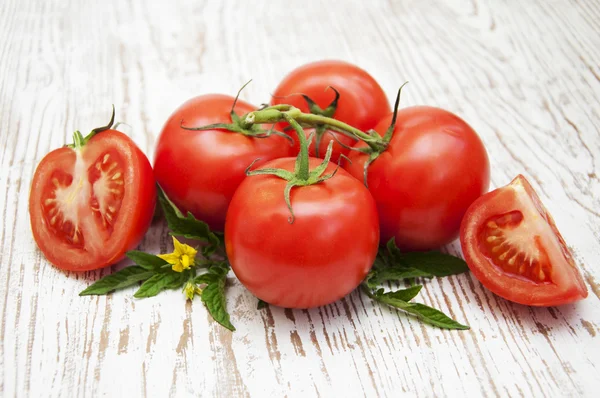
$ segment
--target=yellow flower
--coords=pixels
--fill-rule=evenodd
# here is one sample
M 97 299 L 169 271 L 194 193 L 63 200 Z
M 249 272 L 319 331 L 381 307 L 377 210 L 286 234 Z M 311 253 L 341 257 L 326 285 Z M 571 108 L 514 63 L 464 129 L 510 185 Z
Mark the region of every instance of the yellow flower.
M 157 255 L 168 263 L 172 265 L 172 269 L 177 272 L 181 272 L 186 269 L 188 269 L 192 266 L 194 266 L 194 262 L 197 251 L 189 245 L 180 243 L 174 236 L 173 239 L 174 249 L 173 253 Z
M 184 288 L 184 293 L 189 300 L 193 300 L 196 288 L 194 284 L 190 282 L 187 282 Z
M 202 292 L 202 289 L 201 289 L 192 282 L 188 281 L 185 285 L 183 291 L 188 300 L 193 300 L 194 296 L 197 295 L 201 296 Z

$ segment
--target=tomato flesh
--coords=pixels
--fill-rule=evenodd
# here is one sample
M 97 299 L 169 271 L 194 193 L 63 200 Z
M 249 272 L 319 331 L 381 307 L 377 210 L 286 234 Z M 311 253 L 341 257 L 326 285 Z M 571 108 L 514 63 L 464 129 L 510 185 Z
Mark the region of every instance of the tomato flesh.
M 483 285 L 499 296 L 518 303 L 537 306 L 552 306 L 576 301 L 587 297 L 587 289 L 572 256 L 553 219 L 526 178 L 519 175 L 508 185 L 486 194 L 473 203 L 461 223 L 461 243 L 466 260 L 473 274 L 481 281 Z
M 96 269 L 110 265 L 124 257 L 124 253 L 137 245 L 150 225 L 155 205 L 156 190 L 151 168 L 147 158 L 127 136 L 115 130 L 109 130 L 96 135 L 81 149 L 61 148 L 51 152 L 39 163 L 34 176 L 29 202 L 31 225 L 36 242 L 49 261 L 59 268 L 78 271 Z

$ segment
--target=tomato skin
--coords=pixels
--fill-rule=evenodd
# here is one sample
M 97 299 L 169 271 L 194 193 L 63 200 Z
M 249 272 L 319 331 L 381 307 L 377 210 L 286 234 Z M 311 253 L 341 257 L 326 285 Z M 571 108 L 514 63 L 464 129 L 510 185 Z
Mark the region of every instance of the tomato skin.
M 234 100 L 231 96 L 212 94 L 195 97 L 182 104 L 169 118 L 162 129 L 155 152 L 154 171 L 156 179 L 169 198 L 184 212 L 190 211 L 197 218 L 206 222 L 214 230 L 223 231 L 227 208 L 235 191 L 245 176 L 245 169 L 255 160 L 260 158 L 259 165 L 269 160 L 292 155 L 291 143 L 283 137 L 256 138 L 224 130 L 191 131 L 182 129 L 181 124 L 187 127 L 199 127 L 216 123 L 231 123 L 230 110 Z M 236 111 L 240 116 L 257 108 L 243 101 L 237 100 Z
M 381 228 L 381 241 L 386 242 L 394 236 L 398 247 L 404 250 L 427 250 L 437 248 L 454 240 L 458 235 L 462 217 L 472 202 L 488 190 L 489 182 L 489 160 L 482 142 L 473 129 L 459 117 L 442 109 L 424 106 L 417 106 L 399 110 L 393 136 L 387 149 L 370 165 L 368 173 L 368 186 L 377 203 Z M 352 150 L 348 156 L 352 162 L 345 165 L 350 174 L 363 181 L 364 165 L 369 156 Z M 374 130 L 383 135 L 389 126 L 392 118 L 391 114 L 381 120 Z M 355 148 L 365 147 L 364 142 L 358 142 Z
M 324 182 L 309 186 L 292 188 L 291 202 L 295 215 L 293 224 L 288 223 L 290 212 L 284 201 L 285 180 L 269 175 L 252 176 L 243 181 L 235 194 L 228 211 L 225 230 L 225 241 L 228 258 L 237 277 L 254 295 L 271 304 L 288 308 L 309 308 L 328 304 L 345 296 L 359 285 L 370 269 L 377 253 L 379 238 L 379 229 L 375 203 L 367 189 L 341 168 L 335 176 Z M 269 162 L 263 166 L 294 170 L 295 158 L 285 158 Z M 311 168 L 317 167 L 321 160 L 310 158 Z M 325 173 L 329 174 L 335 169 L 335 165 L 330 163 Z
M 305 112 L 309 111 L 308 105 L 301 95 L 291 95 L 300 93 L 309 96 L 320 108 L 325 109 L 335 99 L 335 92 L 327 87 L 332 86 L 340 93 L 340 97 L 334 118 L 344 122 L 364 131 L 374 127 L 380 119 L 390 112 L 390 106 L 384 91 L 371 75 L 362 69 L 352 64 L 343 61 L 331 60 L 325 60 L 306 64 L 290 72 L 280 83 L 273 93 L 272 104 L 290 104 Z
M 575 302 L 588 296 L 587 288 L 569 250 L 556 226 L 554 221 L 529 183 L 524 176 L 518 175 L 511 183 L 486 194 L 477 199 L 470 207 L 461 224 L 460 240 L 466 262 L 474 276 L 488 289 L 499 296 L 517 303 L 534 306 L 553 306 Z M 522 216 L 516 218 L 517 222 L 504 226 L 495 220 L 501 220 L 507 215 L 516 214 Z M 544 280 L 538 280 L 527 276 L 540 270 L 544 270 Z M 511 266 L 508 262 L 513 255 L 518 264 L 526 264 L 523 273 L 518 266 Z M 495 243 L 500 249 L 495 256 L 493 251 L 485 248 Z M 497 229 L 491 243 L 487 243 L 491 227 Z M 509 255 L 502 260 L 498 257 L 505 251 Z M 504 238 L 498 245 L 496 235 Z M 522 260 L 531 257 L 531 262 Z M 511 234 L 517 238 L 511 240 Z
M 121 132 L 114 130 L 108 130 L 95 135 L 79 152 L 70 148 L 59 148 L 47 154 L 38 165 L 34 174 L 30 192 L 29 202 L 30 222 L 34 238 L 38 246 L 47 259 L 58 268 L 71 271 L 85 271 L 97 269 L 112 265 L 124 258 L 126 252 L 135 248 L 139 243 L 150 226 L 156 205 L 156 188 L 151 166 L 147 158 L 131 139 Z M 95 219 L 88 203 L 89 195 L 85 178 L 83 183 L 84 187 L 73 200 L 74 206 L 78 206 L 78 217 L 87 228 L 84 236 L 88 237 L 83 247 L 79 247 L 59 238 L 48 221 L 50 217 L 44 207 L 44 201 L 48 196 L 48 185 L 53 175 L 58 172 L 68 174 L 76 170 L 76 163 L 79 159 L 85 167 L 87 176 L 87 170 L 92 167 L 95 159 L 107 151 L 118 152 L 123 163 L 118 169 L 122 176 L 124 191 L 110 232 L 103 230 Z

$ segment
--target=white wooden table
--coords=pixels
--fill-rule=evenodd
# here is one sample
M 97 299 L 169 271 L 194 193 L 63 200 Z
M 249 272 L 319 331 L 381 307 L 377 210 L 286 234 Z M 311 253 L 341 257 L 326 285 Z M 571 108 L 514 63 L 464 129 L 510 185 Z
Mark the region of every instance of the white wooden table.
M 1 0 L 0 11 L 0 396 L 188 396 L 250 397 L 459 396 L 596 396 L 600 388 L 600 266 L 600 2 L 587 0 L 326 1 L 200 1 L 88 0 L 84 1 Z M 590 291 L 587 301 L 556 308 L 533 308 L 512 304 L 489 293 L 469 274 L 431 281 L 423 291 L 421 300 L 472 326 L 470 331 L 442 331 L 379 306 L 357 293 L 328 306 L 303 312 L 279 309 L 255 310 L 256 300 L 232 277 L 228 293 L 229 307 L 237 332 L 231 333 L 212 321 L 199 300 L 186 304 L 180 291 L 169 291 L 151 299 L 135 300 L 132 287 L 107 297 L 78 297 L 78 292 L 112 269 L 82 274 L 64 273 L 50 266 L 35 246 L 30 230 L 27 202 L 34 167 L 44 154 L 68 141 L 74 129 L 86 131 L 104 122 L 113 102 L 118 110 L 118 119 L 133 126 L 131 135 L 150 158 L 163 122 L 181 102 L 200 93 L 219 92 L 233 94 L 250 78 L 255 79 L 241 97 L 256 104 L 266 101 L 280 79 L 297 65 L 322 58 L 344 59 L 362 66 L 379 80 L 391 98 L 404 80 L 411 82 L 403 94 L 403 105 L 426 104 L 444 107 L 462 116 L 478 131 L 488 149 L 492 166 L 492 187 L 503 185 L 520 172 L 528 176 L 551 212 L 581 267 Z M 140 249 L 155 252 L 168 248 L 165 227 L 158 222 L 144 240 Z M 457 242 L 447 249 L 458 254 Z

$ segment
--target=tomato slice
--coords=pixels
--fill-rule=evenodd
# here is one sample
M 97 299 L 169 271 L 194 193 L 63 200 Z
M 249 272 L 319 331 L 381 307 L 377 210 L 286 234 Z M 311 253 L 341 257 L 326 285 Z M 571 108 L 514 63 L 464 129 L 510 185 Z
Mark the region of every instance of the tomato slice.
M 126 252 L 137 245 L 150 225 L 155 205 L 156 189 L 149 161 L 129 137 L 115 130 L 107 130 L 95 136 L 80 149 L 62 148 L 50 152 L 39 164 L 34 175 L 29 202 L 31 225 L 36 242 L 48 260 L 60 269 L 81 271 L 95 269 L 110 265 L 123 258 Z
M 460 238 L 466 261 L 475 277 L 487 288 L 496 294 L 508 300 L 527 305 L 538 306 L 553 306 L 574 302 L 587 297 L 587 288 L 568 248 L 557 228 L 553 219 L 530 184 L 523 175 L 518 175 L 510 184 L 483 195 L 472 204 L 462 220 Z

